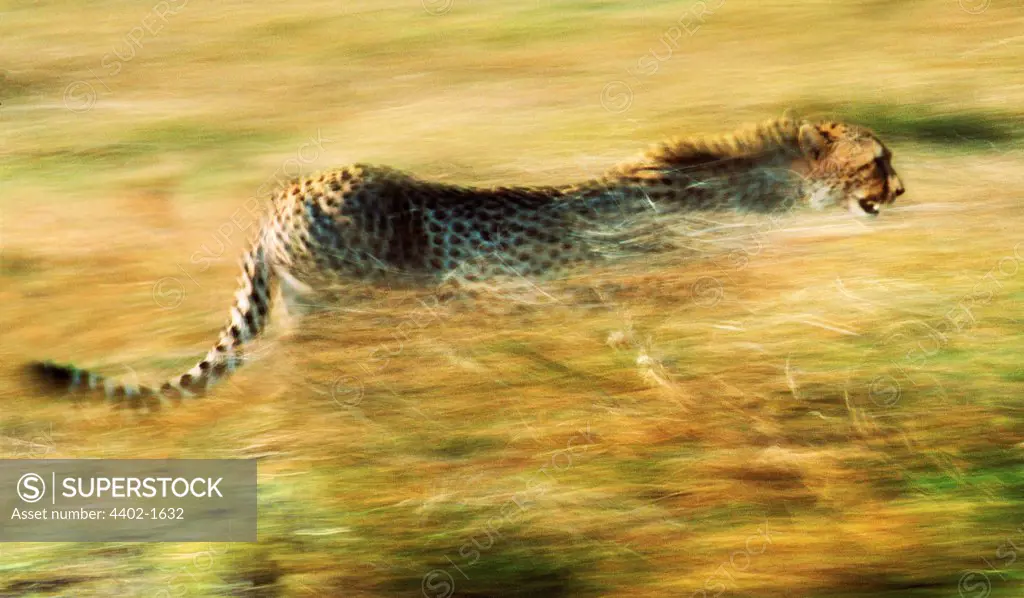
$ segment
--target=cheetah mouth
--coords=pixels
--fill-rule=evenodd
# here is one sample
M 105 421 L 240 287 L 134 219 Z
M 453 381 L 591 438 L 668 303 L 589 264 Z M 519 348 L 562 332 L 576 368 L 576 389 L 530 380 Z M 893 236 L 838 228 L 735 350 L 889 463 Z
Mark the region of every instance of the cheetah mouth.
M 881 204 L 878 201 L 869 199 L 857 200 L 857 204 L 863 213 L 872 216 L 877 216 L 879 213 Z

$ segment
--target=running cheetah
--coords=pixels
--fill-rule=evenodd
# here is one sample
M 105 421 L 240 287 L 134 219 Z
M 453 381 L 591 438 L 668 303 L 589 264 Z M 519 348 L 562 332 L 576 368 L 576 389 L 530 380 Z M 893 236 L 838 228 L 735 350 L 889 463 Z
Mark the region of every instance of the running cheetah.
M 278 288 L 290 313 L 302 304 L 302 298 L 339 280 L 396 281 L 428 285 L 462 270 L 468 280 L 492 279 L 510 273 L 533 278 L 551 275 L 568 267 L 608 258 L 605 245 L 622 243 L 647 224 L 687 212 L 732 210 L 770 212 L 807 204 L 817 209 L 840 205 L 862 216 L 875 216 L 905 190 L 891 163 L 892 153 L 872 132 L 855 125 L 781 118 L 721 136 L 668 140 L 636 160 L 613 168 L 599 178 L 564 186 L 476 188 L 427 181 L 390 168 L 357 164 L 294 181 L 274 196 L 257 236 L 243 256 L 240 280 L 228 321 L 213 348 L 192 369 L 156 388 L 115 381 L 75 367 L 37 362 L 30 364 L 29 371 L 58 392 L 91 393 L 122 405 L 154 408 L 205 394 L 214 383 L 242 366 L 244 345 L 264 332 Z

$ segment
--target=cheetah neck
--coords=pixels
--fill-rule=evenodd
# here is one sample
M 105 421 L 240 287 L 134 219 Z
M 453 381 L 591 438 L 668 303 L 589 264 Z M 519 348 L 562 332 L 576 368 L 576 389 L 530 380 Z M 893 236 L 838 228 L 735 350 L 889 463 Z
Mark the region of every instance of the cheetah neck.
M 716 160 L 684 167 L 651 161 L 645 161 L 616 168 L 602 177 L 561 188 L 562 193 L 581 216 L 598 224 L 607 224 L 644 215 L 662 214 L 667 215 L 699 211 L 772 212 L 792 207 L 804 193 L 804 180 L 799 159 L 789 152 L 782 149 L 757 155 Z
M 665 214 L 699 211 L 773 212 L 791 207 L 804 195 L 807 163 L 797 141 L 801 121 L 783 118 L 769 121 L 721 136 L 669 140 L 649 151 L 639 160 L 613 168 L 601 177 L 562 188 L 563 195 L 573 201 L 582 215 L 598 223 L 607 223 L 653 212 Z

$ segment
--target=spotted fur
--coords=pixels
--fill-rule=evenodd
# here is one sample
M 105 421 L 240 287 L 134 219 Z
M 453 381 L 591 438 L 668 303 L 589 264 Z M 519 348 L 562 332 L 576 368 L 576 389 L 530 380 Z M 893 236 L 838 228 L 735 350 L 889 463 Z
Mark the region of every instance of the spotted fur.
M 29 371 L 61 392 L 96 394 L 129 406 L 154 406 L 204 395 L 215 382 L 236 370 L 244 360 L 244 345 L 264 333 L 277 287 L 281 287 L 289 311 L 301 309 L 303 299 L 342 280 L 386 281 L 390 284 L 430 285 L 456 274 L 473 281 L 509 276 L 542 277 L 610 255 L 607 245 L 620 243 L 652 220 L 696 210 L 736 210 L 773 211 L 804 203 L 820 208 L 835 204 L 870 215 L 903 193 L 903 185 L 891 166 L 891 153 L 870 131 L 850 124 L 780 119 L 724 135 L 669 141 L 595 179 L 558 187 L 517 187 L 477 188 L 427 181 L 390 168 L 358 164 L 296 180 L 275 195 L 255 241 L 243 257 L 241 277 L 229 318 L 213 348 L 192 369 L 157 388 L 110 380 L 75 367 L 34 362 Z

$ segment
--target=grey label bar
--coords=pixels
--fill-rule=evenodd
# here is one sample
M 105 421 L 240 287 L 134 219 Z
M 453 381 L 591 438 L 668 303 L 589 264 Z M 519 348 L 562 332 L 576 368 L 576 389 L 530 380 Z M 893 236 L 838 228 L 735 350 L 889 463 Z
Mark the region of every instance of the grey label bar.
M 23 460 L 0 460 L 0 542 L 257 542 L 257 460 L 238 460 Z

